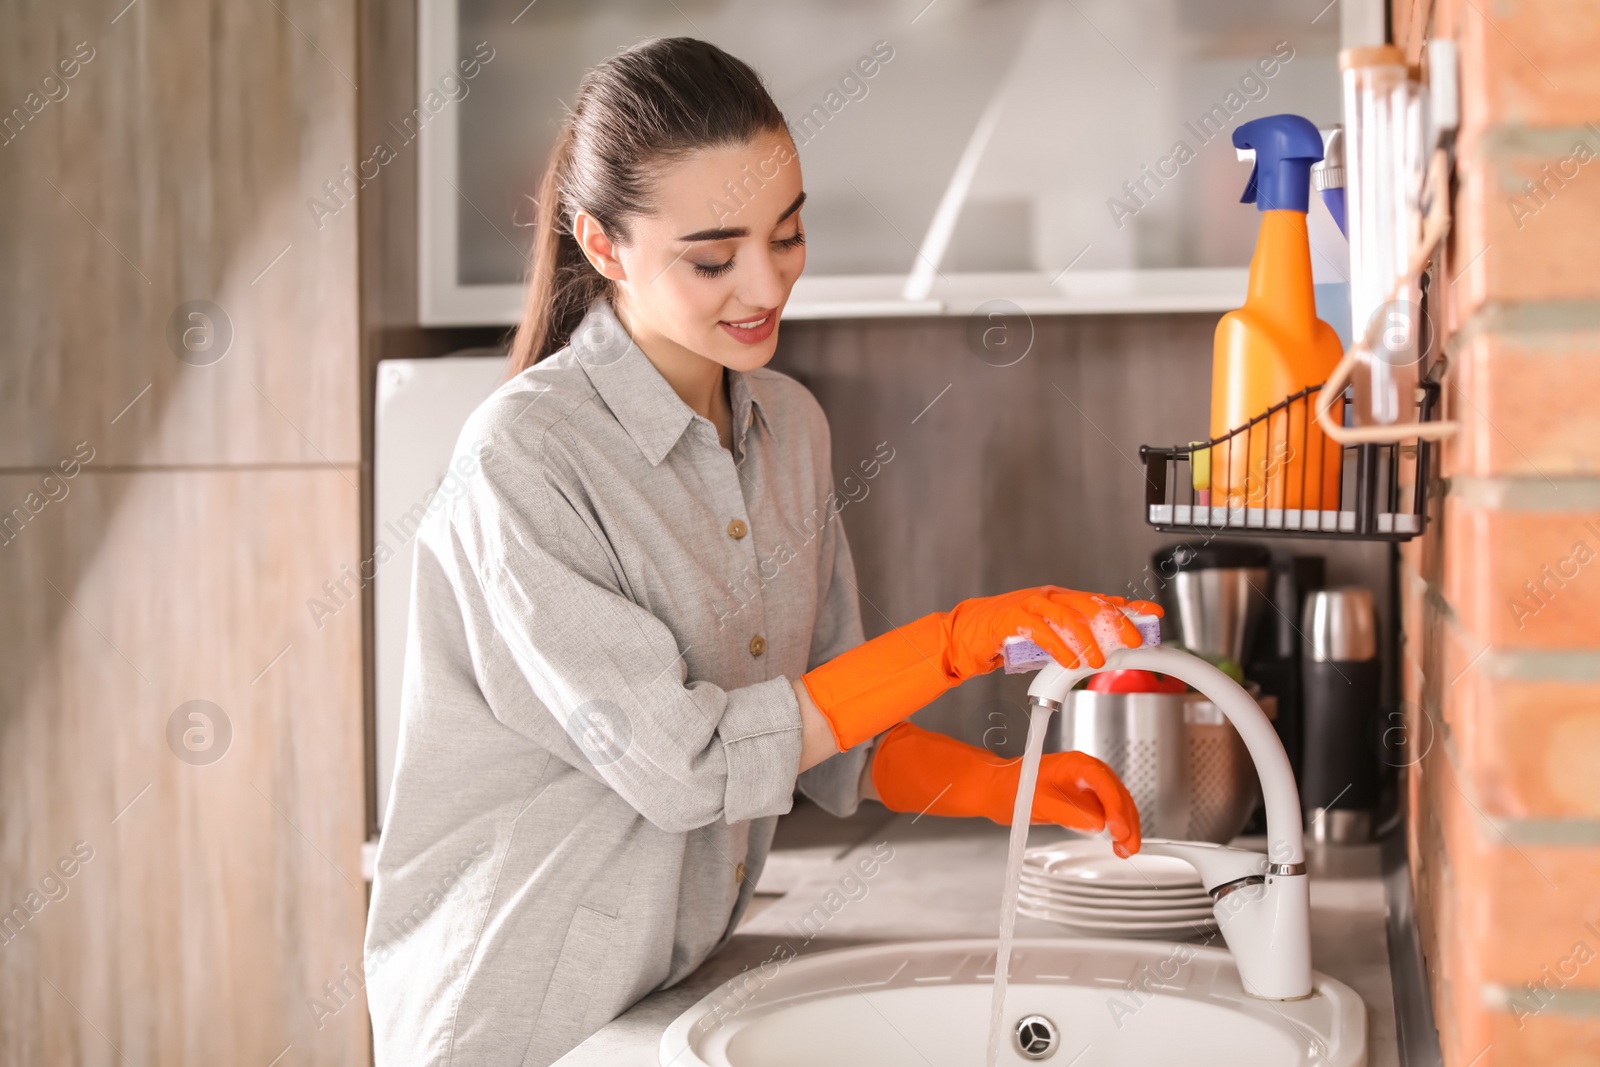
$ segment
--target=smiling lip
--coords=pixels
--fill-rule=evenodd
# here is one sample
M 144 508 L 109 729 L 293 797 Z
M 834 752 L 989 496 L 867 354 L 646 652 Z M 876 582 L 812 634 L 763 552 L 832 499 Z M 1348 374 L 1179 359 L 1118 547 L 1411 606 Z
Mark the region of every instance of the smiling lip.
M 742 320 L 731 321 L 723 320 L 717 324 L 730 336 L 742 343 L 755 344 L 766 340 L 776 328 L 779 313 L 776 309 Z

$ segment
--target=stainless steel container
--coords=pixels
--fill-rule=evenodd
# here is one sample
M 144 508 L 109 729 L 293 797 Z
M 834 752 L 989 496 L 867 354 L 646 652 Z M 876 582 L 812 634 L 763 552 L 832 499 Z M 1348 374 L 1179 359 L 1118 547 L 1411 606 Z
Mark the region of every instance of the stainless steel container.
M 1255 628 L 1268 602 L 1267 592 L 1270 552 L 1261 546 L 1224 542 L 1196 546 L 1187 544 L 1172 545 L 1155 554 L 1154 565 L 1164 580 L 1159 592 L 1170 634 L 1175 634 L 1175 643 L 1200 654 L 1225 658 L 1242 665 Z
M 1337 661 L 1368 661 L 1376 658 L 1375 614 L 1371 590 L 1360 587 L 1346 587 L 1315 591 L 1307 598 L 1303 611 L 1303 656 L 1314 662 Z
M 1076 689 L 1061 714 L 1053 718 L 1046 748 L 1051 751 L 1077 750 L 1099 758 L 1119 774 L 1139 809 L 1143 836 L 1228 843 L 1244 828 L 1259 797 L 1259 782 L 1250 756 L 1235 728 L 1215 705 L 1199 694 L 1101 693 Z
M 1374 737 L 1379 711 L 1381 669 L 1377 654 L 1373 600 L 1369 589 L 1354 587 L 1312 592 L 1303 607 L 1302 677 L 1304 725 L 1304 751 L 1299 783 L 1306 828 L 1313 840 L 1345 844 L 1363 843 L 1372 839 L 1382 783 L 1382 770 Z

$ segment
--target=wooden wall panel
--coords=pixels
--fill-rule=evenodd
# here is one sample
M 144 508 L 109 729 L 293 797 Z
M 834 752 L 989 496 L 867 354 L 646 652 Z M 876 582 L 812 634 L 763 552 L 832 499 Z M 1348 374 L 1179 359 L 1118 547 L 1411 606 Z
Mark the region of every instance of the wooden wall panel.
M 356 275 L 357 211 L 350 205 L 319 224 L 306 204 L 313 196 L 333 204 L 321 187 L 355 159 L 355 5 L 303 0 L 251 5 L 202 0 L 128 6 L 37 1 L 11 6 L 0 42 L 0 107 L 5 115 L 48 101 L 0 137 L 0 313 L 7 329 L 0 369 L 0 469 L 52 465 L 85 438 L 100 440 L 115 417 L 120 433 L 101 450 L 103 464 L 359 463 Z M 206 300 L 224 309 L 233 340 L 219 361 L 200 367 L 179 360 L 167 342 L 168 323 L 181 303 Z M 40 90 L 47 74 L 79 55 L 75 76 Z
M 27 906 L 30 891 L 47 901 L 26 923 L 13 923 L 0 951 L 0 1063 L 267 1064 L 292 1045 L 282 1063 L 361 1064 L 367 1060 L 364 1000 L 326 1018 L 307 998 L 338 1008 L 322 984 L 359 974 L 365 899 L 360 872 L 361 816 L 360 615 L 355 603 L 314 624 L 305 602 L 358 557 L 357 496 L 344 471 L 84 473 L 0 552 L 7 621 L 0 652 L 0 772 L 0 907 Z M 210 764 L 189 763 L 169 742 L 168 723 L 177 708 L 197 698 L 215 703 L 232 726 L 229 743 L 213 732 Z M 91 852 L 54 902 L 41 880 L 81 840 Z M 40 481 L 32 474 L 0 476 L 0 501 L 20 498 Z
M 356 158 L 356 4 L 292 0 L 245 5 L 209 0 L 101 5 L 34 1 L 10 6 L 0 49 L 0 324 L 0 771 L 0 1063 L 361 1065 L 369 1061 L 365 1007 L 357 986 L 365 905 L 358 850 L 364 836 L 362 610 L 353 582 L 338 612 L 316 627 L 305 603 L 362 557 L 362 437 L 356 203 L 322 188 Z M 196 698 L 216 703 L 232 726 L 224 757 L 204 766 L 167 737 L 173 711 Z M 167 336 L 174 310 L 191 299 L 220 305 L 232 331 L 228 346 L 180 359 Z M 314 196 L 340 209 L 319 224 L 306 205 Z

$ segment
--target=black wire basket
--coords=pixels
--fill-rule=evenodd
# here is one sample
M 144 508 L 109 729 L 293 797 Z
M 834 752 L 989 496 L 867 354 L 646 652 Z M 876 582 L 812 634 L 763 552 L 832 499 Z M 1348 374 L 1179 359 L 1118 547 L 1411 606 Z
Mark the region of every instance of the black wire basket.
M 1328 539 L 1406 541 L 1422 533 L 1426 523 L 1426 495 L 1432 450 L 1429 442 L 1340 445 L 1323 435 L 1314 418 L 1321 385 L 1298 391 L 1227 435 L 1176 447 L 1141 446 L 1146 482 L 1146 522 L 1159 531 L 1183 533 L 1236 533 Z M 1437 382 L 1423 381 L 1418 406 L 1419 422 L 1437 417 L 1439 389 Z M 1338 420 L 1349 393 L 1334 404 L 1330 414 Z

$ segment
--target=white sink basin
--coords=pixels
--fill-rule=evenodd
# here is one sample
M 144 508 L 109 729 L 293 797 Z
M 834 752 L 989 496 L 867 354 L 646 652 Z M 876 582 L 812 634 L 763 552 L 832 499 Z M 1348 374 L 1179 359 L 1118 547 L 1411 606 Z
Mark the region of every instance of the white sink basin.
M 1235 1067 L 1365 1067 L 1366 1009 L 1348 985 L 1314 972 L 1312 996 L 1292 1001 L 1270 1001 L 1247 996 L 1227 950 L 1191 944 L 1100 939 L 1020 939 L 1014 943 L 1001 1063 L 1080 1067 L 1164 1065 Z M 664 1067 L 973 1067 L 984 1062 L 995 949 L 992 939 L 875 945 L 768 961 L 718 988 L 677 1019 L 663 1035 L 659 1057 Z M 1010 1035 L 1017 1022 L 1036 1014 L 1047 1021 L 1028 1030 L 1046 1054 L 1028 1058 Z

